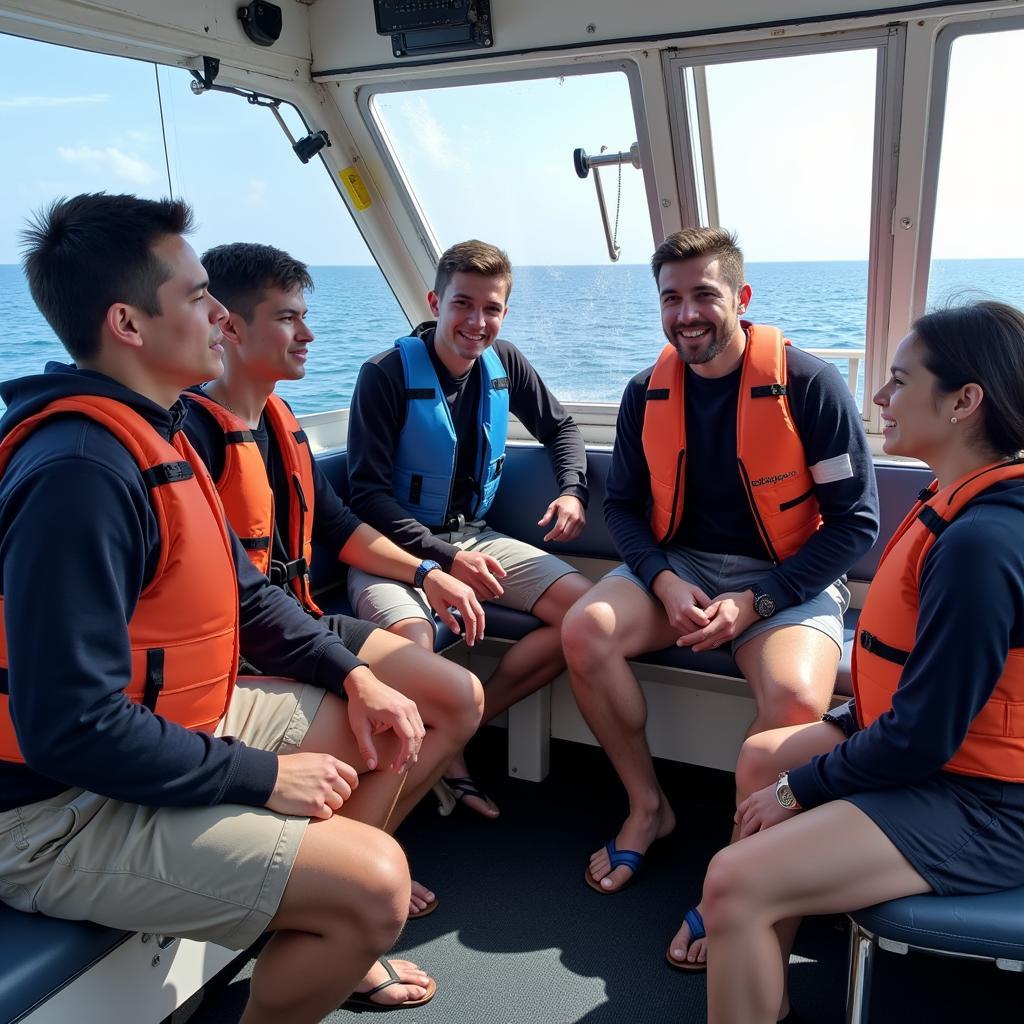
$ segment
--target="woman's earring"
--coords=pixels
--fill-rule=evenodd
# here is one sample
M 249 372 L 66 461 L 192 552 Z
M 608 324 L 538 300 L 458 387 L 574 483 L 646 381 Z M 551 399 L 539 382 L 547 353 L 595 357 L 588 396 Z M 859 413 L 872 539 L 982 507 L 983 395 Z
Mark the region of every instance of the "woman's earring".
M 955 424 L 958 422 L 958 418 L 955 415 L 950 418 L 950 422 L 951 424 Z

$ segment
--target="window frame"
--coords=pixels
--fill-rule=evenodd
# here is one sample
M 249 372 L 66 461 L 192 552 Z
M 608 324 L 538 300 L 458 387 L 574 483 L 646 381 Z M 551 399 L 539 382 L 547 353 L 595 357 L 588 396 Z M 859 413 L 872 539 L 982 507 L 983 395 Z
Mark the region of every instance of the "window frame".
M 869 429 L 878 429 L 877 414 L 870 399 L 886 374 L 893 263 L 893 223 L 896 198 L 899 129 L 902 107 L 906 38 L 902 23 L 833 33 L 817 33 L 783 41 L 768 39 L 693 47 L 663 53 L 664 75 L 669 101 L 679 192 L 678 199 L 684 223 L 702 223 L 701 214 L 705 212 L 709 227 L 717 208 L 717 189 L 707 173 L 713 173 L 713 155 L 702 153 L 709 137 L 710 125 L 692 122 L 691 110 L 706 111 L 707 96 L 693 95 L 686 85 L 687 70 L 711 65 L 869 49 L 876 50 L 872 184 L 869 212 L 868 272 L 863 370 L 864 392 L 861 414 Z
M 647 124 L 639 66 L 630 58 L 614 59 L 605 58 L 598 60 L 550 63 L 511 70 L 411 77 L 397 81 L 380 82 L 360 87 L 356 95 L 357 108 L 404 208 L 416 227 L 418 236 L 431 265 L 435 265 L 443 251 L 426 210 L 422 206 L 375 105 L 376 98 L 384 94 L 421 92 L 429 90 L 470 86 L 506 84 L 543 79 L 617 73 L 625 75 L 636 134 L 635 139 L 622 142 L 625 149 L 634 140 L 639 146 L 642 176 L 652 233 L 656 244 L 662 236 L 660 206 L 652 168 L 654 159 Z M 571 161 L 571 140 L 567 140 L 566 161 Z
M 914 284 L 911 299 L 912 321 L 926 312 L 931 270 L 938 188 L 946 116 L 950 63 L 953 44 L 964 35 L 993 35 L 1003 32 L 1024 30 L 1024 14 L 1013 13 L 1009 15 L 956 21 L 943 26 L 935 36 L 925 156 L 923 167 L 920 219 L 914 268 Z

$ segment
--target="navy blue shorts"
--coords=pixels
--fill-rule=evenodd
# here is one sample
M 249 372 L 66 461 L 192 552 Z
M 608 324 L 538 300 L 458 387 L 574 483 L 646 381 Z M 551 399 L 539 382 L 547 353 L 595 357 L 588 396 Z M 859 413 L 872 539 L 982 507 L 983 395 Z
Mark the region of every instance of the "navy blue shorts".
M 843 797 L 869 816 L 939 895 L 963 895 L 998 891 L 1024 885 L 1024 784 L 969 777 L 952 773 L 941 773 L 913 786 L 860 793 Z

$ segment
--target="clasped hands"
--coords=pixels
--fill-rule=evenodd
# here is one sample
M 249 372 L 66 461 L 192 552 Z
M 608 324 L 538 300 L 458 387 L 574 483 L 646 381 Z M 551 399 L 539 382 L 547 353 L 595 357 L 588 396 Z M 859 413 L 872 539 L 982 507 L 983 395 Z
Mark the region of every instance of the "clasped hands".
M 753 594 L 750 590 L 723 593 L 711 599 L 697 585 L 682 579 L 670 570 L 664 570 L 654 580 L 652 589 L 664 608 L 669 621 L 680 633 L 675 645 L 691 647 L 696 653 L 718 648 L 742 633 L 759 618 L 753 604 Z

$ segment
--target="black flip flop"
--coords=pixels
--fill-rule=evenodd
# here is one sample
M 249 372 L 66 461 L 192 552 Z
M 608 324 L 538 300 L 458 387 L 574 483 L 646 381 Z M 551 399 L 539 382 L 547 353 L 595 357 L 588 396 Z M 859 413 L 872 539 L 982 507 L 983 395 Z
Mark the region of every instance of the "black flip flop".
M 436 993 L 437 987 L 435 980 L 430 978 L 425 996 L 415 1000 L 408 1000 L 398 1003 L 386 1004 L 372 1001 L 372 996 L 391 986 L 408 983 L 402 981 L 389 960 L 383 957 L 376 961 L 383 966 L 389 975 L 389 979 L 365 992 L 355 992 L 342 1004 L 340 1008 L 372 1011 L 377 1012 L 420 1007 L 431 1001 Z

